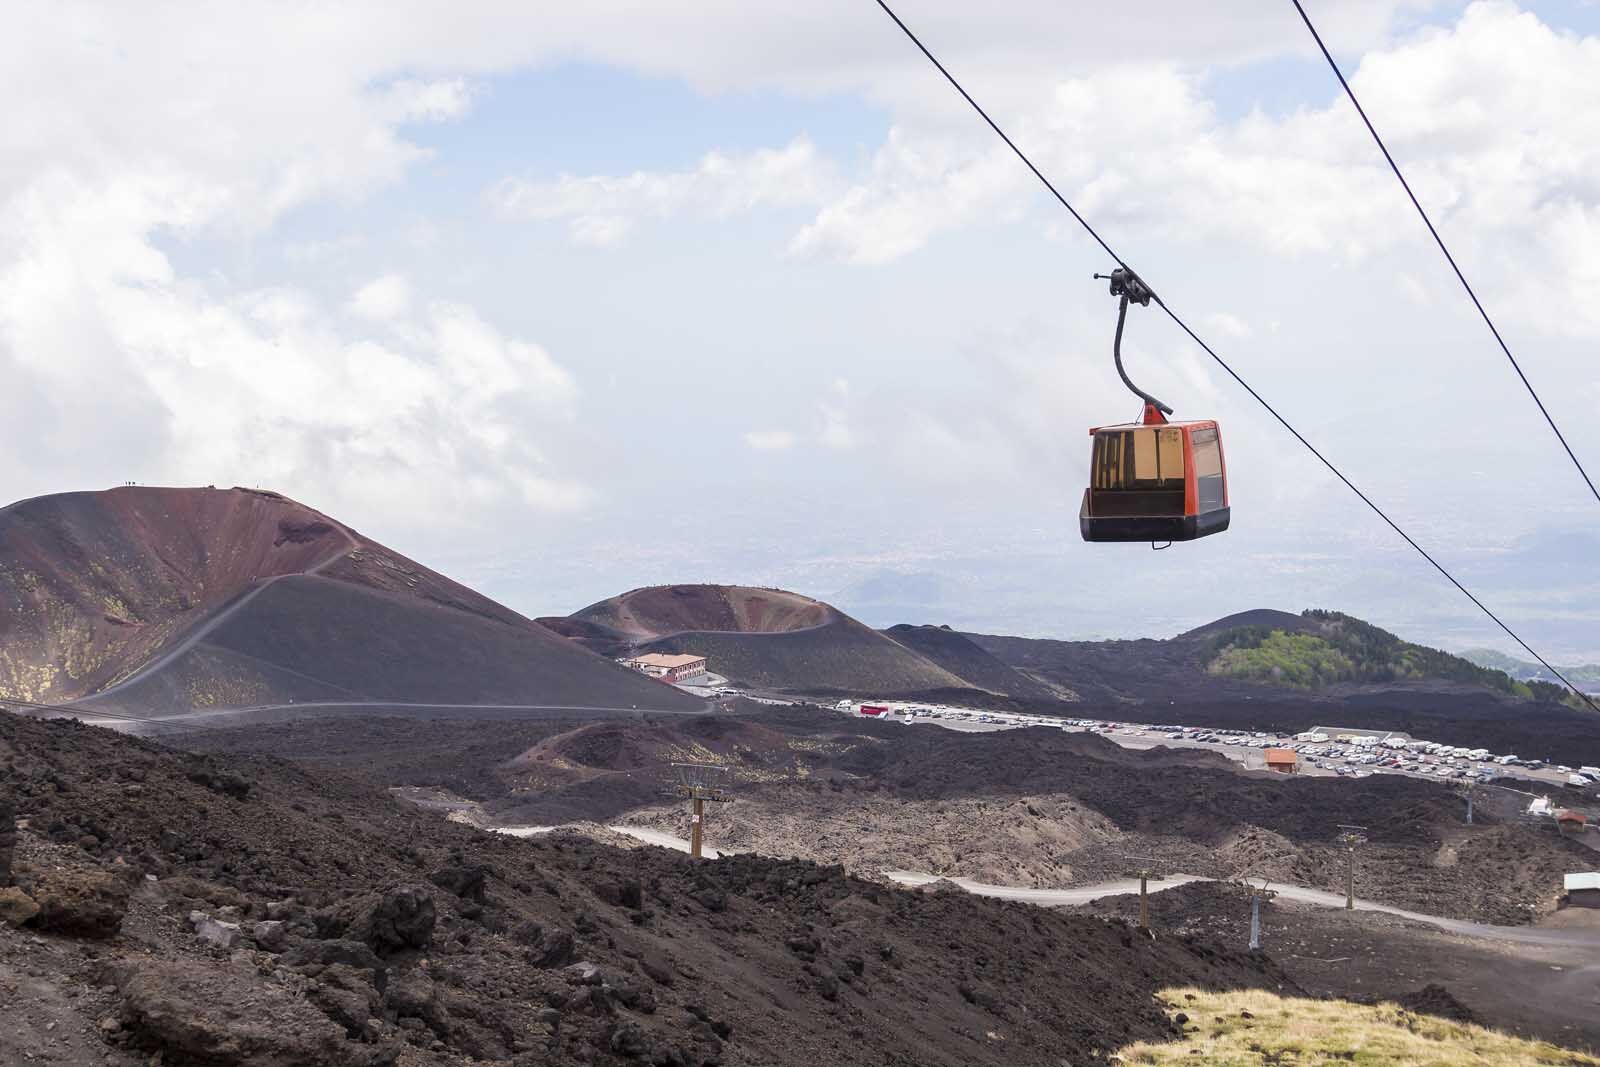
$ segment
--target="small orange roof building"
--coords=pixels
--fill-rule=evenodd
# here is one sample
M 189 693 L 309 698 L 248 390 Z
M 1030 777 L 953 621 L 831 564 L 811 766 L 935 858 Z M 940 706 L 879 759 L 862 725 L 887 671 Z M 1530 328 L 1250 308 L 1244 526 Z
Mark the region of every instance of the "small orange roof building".
M 1298 758 L 1296 753 L 1293 749 L 1273 748 L 1264 749 L 1267 769 L 1283 773 L 1295 773 L 1297 769 Z

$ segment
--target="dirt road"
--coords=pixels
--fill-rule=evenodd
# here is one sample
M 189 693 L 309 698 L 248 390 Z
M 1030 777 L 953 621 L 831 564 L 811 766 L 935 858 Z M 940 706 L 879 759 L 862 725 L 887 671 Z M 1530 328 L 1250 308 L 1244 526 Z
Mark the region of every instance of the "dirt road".
M 1358 898 L 1354 899 L 1355 910 L 1383 913 L 1433 926 L 1450 933 L 1522 944 L 1600 949 L 1600 931 L 1499 926 L 1475 923 L 1424 914 Z M 1064 890 L 1048 890 L 988 885 L 958 878 L 948 880 L 975 894 L 1050 906 L 1075 906 L 1102 897 L 1139 891 L 1137 880 L 1123 880 Z M 1286 885 L 1273 885 L 1273 889 L 1281 899 L 1343 910 L 1346 902 L 1344 896 L 1316 889 Z M 919 872 L 886 871 L 885 876 L 903 885 L 920 886 L 939 880 L 938 876 Z M 1186 875 L 1173 875 L 1161 881 L 1150 881 L 1148 890 L 1151 894 L 1195 882 L 1212 880 Z
M 664 832 L 637 827 L 615 825 L 607 828 L 613 831 L 626 835 L 648 844 L 686 853 L 690 851 L 690 842 Z M 714 859 L 721 858 L 722 852 L 709 846 L 702 846 L 703 857 Z
M 140 719 L 97 717 L 93 709 L 75 705 L 62 705 L 58 716 L 40 712 L 36 717 L 76 718 L 88 725 L 99 726 L 138 736 L 162 737 L 166 734 L 267 724 L 304 718 L 311 711 L 340 715 L 360 716 L 373 714 L 435 718 L 489 719 L 526 717 L 533 712 L 541 718 L 635 718 L 645 716 L 697 716 L 705 713 L 703 709 L 690 709 L 552 704 L 484 704 L 418 703 L 378 700 L 370 701 L 298 702 L 184 712 L 169 719 Z
M 1468 922 L 1406 910 L 1357 897 L 1355 910 L 1378 912 L 1433 926 L 1450 933 L 1522 944 L 1600 949 L 1600 931 L 1500 926 Z M 949 881 L 976 895 L 1019 901 L 1049 907 L 1081 905 L 1102 897 L 1138 892 L 1138 879 L 1122 879 L 1067 889 L 1039 889 L 988 884 L 962 878 L 947 878 L 923 872 L 893 870 L 883 872 L 884 876 L 902 885 L 918 887 L 942 880 Z M 1283 900 L 1341 909 L 1345 908 L 1344 896 L 1311 888 L 1277 884 L 1273 888 Z M 656 846 L 687 852 L 690 844 L 682 838 L 657 830 L 618 825 L 608 828 Z M 1183 874 L 1176 874 L 1148 883 L 1148 891 L 1154 893 L 1197 882 L 1214 880 Z M 707 846 L 703 852 L 712 859 L 721 854 Z

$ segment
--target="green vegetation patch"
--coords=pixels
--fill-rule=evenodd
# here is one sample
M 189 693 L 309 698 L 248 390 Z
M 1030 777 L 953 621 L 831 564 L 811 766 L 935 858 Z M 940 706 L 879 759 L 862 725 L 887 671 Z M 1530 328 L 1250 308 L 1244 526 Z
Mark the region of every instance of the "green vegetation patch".
M 1541 682 L 1521 683 L 1502 671 L 1485 668 L 1450 653 L 1408 642 L 1374 625 L 1338 612 L 1312 609 L 1302 613 L 1310 626 L 1294 632 L 1257 626 L 1229 630 L 1212 637 L 1201 652 L 1206 671 L 1217 676 L 1314 689 L 1341 682 L 1387 682 L 1423 679 L 1446 680 L 1476 685 L 1517 697 L 1562 700 L 1566 690 Z
M 1275 630 L 1262 634 L 1234 635 L 1238 643 L 1229 643 L 1216 653 L 1207 666 L 1208 673 L 1227 677 L 1269 682 L 1303 688 L 1316 688 L 1358 677 L 1358 665 L 1345 653 L 1324 638 L 1310 634 Z
M 1600 1058 L 1541 1042 L 1512 1037 L 1483 1027 L 1414 1013 L 1394 1004 L 1360 1005 L 1345 1001 L 1289 998 L 1255 990 L 1220 993 L 1191 988 L 1166 990 L 1158 996 L 1175 1020 L 1182 1019 L 1183 1036 L 1167 1043 L 1142 1042 L 1123 1048 L 1111 1061 L 1141 1065 L 1226 1065 L 1232 1067 L 1263 1065 L 1328 1065 L 1444 1067 L 1600 1067 Z

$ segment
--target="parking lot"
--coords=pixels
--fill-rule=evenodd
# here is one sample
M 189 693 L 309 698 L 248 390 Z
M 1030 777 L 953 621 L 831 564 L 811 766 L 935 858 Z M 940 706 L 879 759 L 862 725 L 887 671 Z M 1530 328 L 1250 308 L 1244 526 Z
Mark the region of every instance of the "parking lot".
M 1360 778 L 1382 773 L 1407 775 L 1466 785 L 1497 779 L 1521 779 L 1530 786 L 1563 786 L 1600 787 L 1600 769 L 1547 764 L 1541 760 L 1444 744 L 1395 733 L 1325 727 L 1292 735 L 1194 726 L 1156 725 L 1125 721 L 1038 716 L 937 705 L 891 701 L 840 701 L 836 707 L 842 712 L 911 725 L 925 723 L 968 732 L 1040 726 L 1099 734 L 1126 748 L 1147 748 L 1159 745 L 1215 750 L 1253 769 L 1265 769 L 1267 749 L 1292 750 L 1296 755 L 1297 773 Z

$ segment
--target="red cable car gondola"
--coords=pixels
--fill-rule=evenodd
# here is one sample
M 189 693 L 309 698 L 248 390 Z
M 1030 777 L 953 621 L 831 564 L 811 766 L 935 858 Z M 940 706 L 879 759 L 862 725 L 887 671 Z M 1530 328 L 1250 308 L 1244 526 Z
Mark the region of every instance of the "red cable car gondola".
M 1080 512 L 1080 530 L 1084 540 L 1092 542 L 1167 542 L 1192 540 L 1227 530 L 1230 519 L 1225 463 L 1218 424 L 1214 421 L 1168 422 L 1172 408 L 1135 386 L 1123 369 L 1120 346 L 1129 301 L 1147 306 L 1153 294 L 1131 269 L 1118 268 L 1109 275 L 1111 295 L 1121 297 L 1114 343 L 1115 366 L 1125 385 L 1145 402 L 1140 422 L 1091 428 L 1093 442 L 1090 483 L 1084 494 Z

